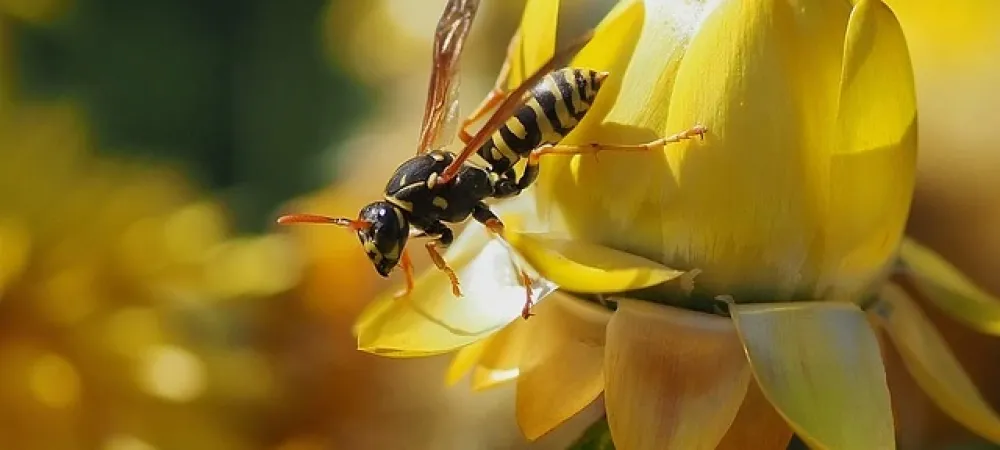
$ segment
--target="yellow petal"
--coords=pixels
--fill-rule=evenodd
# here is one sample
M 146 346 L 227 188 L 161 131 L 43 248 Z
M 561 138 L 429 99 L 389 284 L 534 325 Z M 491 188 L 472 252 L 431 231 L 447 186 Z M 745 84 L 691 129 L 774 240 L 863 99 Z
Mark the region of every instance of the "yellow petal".
M 750 378 L 749 368 L 732 323 L 724 318 L 633 300 L 621 300 L 608 326 L 605 359 L 605 401 L 609 424 L 616 447 L 631 450 L 684 450 L 715 449 L 735 417 L 745 396 Z
M 792 431 L 786 421 L 774 408 L 763 394 L 755 381 L 750 383 L 746 397 L 737 415 L 724 438 L 716 450 L 785 450 L 792 436 Z
M 623 87 L 623 79 L 640 35 L 640 31 L 644 29 L 645 2 L 640 0 L 629 0 L 618 3 L 615 9 L 606 16 L 595 30 L 594 38 L 576 55 L 570 66 L 610 73 L 603 83 L 595 101 L 582 120 L 561 142 L 567 144 L 587 143 L 596 141 L 600 129 L 609 128 L 632 134 L 629 138 L 639 143 L 650 139 L 651 132 L 604 122 L 605 117 L 618 103 L 619 94 Z M 588 211 L 595 211 L 591 201 L 593 197 L 584 194 L 596 177 L 613 177 L 625 179 L 613 170 L 584 158 L 557 156 L 553 155 L 542 159 L 539 178 L 537 182 L 540 212 L 547 216 L 555 202 L 561 205 L 559 209 L 568 214 L 577 222 L 587 217 Z M 620 155 L 602 155 L 600 159 L 603 164 L 614 164 Z M 636 189 L 633 183 L 618 184 L 618 189 Z M 578 172 L 578 163 L 588 168 L 586 173 Z M 658 55 L 652 60 L 659 62 L 663 55 Z
M 1000 336 L 1000 300 L 980 288 L 938 254 L 911 239 L 904 239 L 900 252 L 900 257 L 914 283 L 930 302 L 954 318 L 984 333 Z
M 971 430 L 995 443 L 1000 443 L 1000 418 L 983 398 L 938 331 L 901 288 L 895 285 L 888 285 L 882 290 L 880 302 L 875 310 L 875 317 L 897 348 L 907 369 L 921 387 L 947 415 Z
M 582 410 L 599 396 L 604 387 L 603 367 L 605 330 L 612 313 L 602 307 L 558 292 L 534 311 L 536 315 L 525 322 L 527 346 L 520 364 L 520 374 L 517 381 L 516 406 L 518 423 L 525 437 L 532 441 L 547 433 Z
M 634 255 L 598 245 L 575 240 L 564 239 L 551 235 L 536 233 L 512 233 L 505 233 L 505 238 L 540 275 L 569 291 L 583 293 L 613 293 L 645 288 L 666 282 L 681 276 L 684 272 L 671 269 L 660 264 Z
M 476 392 L 480 392 L 516 380 L 519 374 L 518 368 L 504 369 L 491 369 L 483 367 L 476 367 L 473 372 L 472 381 L 472 389 Z
M 617 99 L 623 86 L 622 82 L 639 38 L 645 13 L 645 2 L 633 0 L 619 2 L 595 29 L 593 39 L 574 56 L 570 66 L 606 72 L 610 73 L 602 84 L 599 94 L 583 119 L 562 142 L 567 144 L 587 142 L 594 138 L 592 127 L 600 127 L 602 120 L 617 103 Z M 563 158 L 561 162 L 566 163 L 570 158 Z
M 478 361 L 472 377 L 472 388 L 476 391 L 484 390 L 515 379 L 519 376 L 519 365 L 528 344 L 527 336 L 528 328 L 526 323 L 521 319 L 510 324 L 489 338 Z
M 475 367 L 482 354 L 485 347 L 490 340 L 490 337 L 471 344 L 460 349 L 453 358 L 447 371 L 445 381 L 447 386 L 452 386 L 456 384 L 471 370 Z
M 915 182 L 917 119 L 914 81 L 905 38 L 892 12 L 878 0 L 862 0 L 855 6 L 847 29 L 837 122 L 839 142 L 831 164 L 831 215 L 827 225 L 829 232 L 827 251 L 830 257 L 824 274 L 830 283 L 851 284 L 841 287 L 850 290 L 864 289 L 893 256 L 903 233 Z
M 392 357 L 417 357 L 450 352 L 490 335 L 520 316 L 526 297 L 525 289 L 522 284 L 519 269 L 534 273 L 533 269 L 511 253 L 507 244 L 500 239 L 490 239 L 484 227 L 477 223 L 470 223 L 455 241 L 444 257 L 456 271 L 464 296 L 455 298 L 447 278 L 441 271 L 431 268 L 417 278 L 414 291 L 408 297 L 396 299 L 393 292 L 385 293 L 368 307 L 357 320 L 354 328 L 360 350 Z M 535 226 L 521 208 L 532 200 L 525 198 L 504 204 L 494 209 L 511 228 L 520 220 L 525 222 L 525 226 Z M 534 300 L 540 301 L 557 287 L 553 283 L 536 276 L 533 280 L 532 292 Z
M 899 24 L 891 10 L 879 0 L 860 0 L 852 11 L 847 30 L 841 79 L 838 124 L 841 144 L 836 151 L 843 153 L 863 152 L 888 147 L 904 147 L 897 150 L 912 159 L 915 153 L 916 100 L 912 69 L 905 38 Z
M 884 368 L 876 337 L 862 311 L 852 304 L 844 303 L 801 302 L 786 304 L 733 305 L 729 310 L 745 347 L 755 377 L 765 395 L 805 442 L 817 449 L 858 450 L 894 448 L 894 426 Z
M 508 80 L 508 88 L 513 89 L 551 58 L 555 51 L 555 46 L 560 0 L 527 0 L 523 11 L 522 18 L 515 44 L 510 50 L 507 57 L 510 64 L 510 74 Z
M 518 368 L 520 363 L 526 338 L 527 327 L 524 320 L 519 320 L 511 323 L 493 335 L 486 341 L 482 352 L 477 362 L 477 366 L 493 369 L 505 370 Z
M 842 39 L 849 12 L 849 3 L 828 1 L 743 0 L 721 2 L 695 36 L 678 72 L 664 133 L 678 132 L 700 122 L 710 130 L 704 141 L 695 140 L 666 147 L 667 173 L 662 175 L 660 235 L 629 237 L 654 242 L 660 238 L 661 261 L 684 261 L 684 265 L 704 269 L 698 284 L 713 291 L 740 294 L 742 290 L 773 301 L 800 297 L 819 278 L 829 179 L 829 169 L 842 54 Z

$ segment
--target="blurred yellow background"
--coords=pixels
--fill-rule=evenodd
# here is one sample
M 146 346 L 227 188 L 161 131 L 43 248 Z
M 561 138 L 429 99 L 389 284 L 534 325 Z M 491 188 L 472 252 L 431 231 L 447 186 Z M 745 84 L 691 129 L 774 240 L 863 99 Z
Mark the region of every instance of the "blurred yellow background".
M 909 225 L 911 235 L 937 250 L 974 280 L 993 293 L 1000 293 L 1000 179 L 997 175 L 1000 168 L 1000 88 L 1000 29 L 996 25 L 1000 12 L 1000 3 L 992 0 L 964 0 L 943 4 L 921 0 L 886 0 L 896 13 L 906 34 L 914 66 L 920 118 L 920 141 L 917 188 Z M 900 387 L 893 394 L 894 403 L 901 404 L 899 419 L 925 431 L 922 435 L 901 438 L 900 443 L 925 443 L 926 448 L 994 448 L 978 441 L 933 407 L 920 391 L 904 373 L 890 373 L 890 382 Z M 983 394 L 996 409 L 1000 403 L 1000 339 L 970 331 L 928 306 L 927 311 L 964 364 Z
M 414 151 L 429 73 L 432 32 L 445 0 L 214 0 L 0 0 L 0 449 L 196 450 L 201 449 L 468 449 L 561 448 L 596 416 L 586 416 L 529 446 L 516 431 L 509 386 L 473 394 L 465 384 L 447 390 L 441 380 L 447 357 L 404 361 L 381 359 L 355 351 L 350 324 L 368 298 L 400 281 L 379 279 L 351 234 L 321 227 L 278 230 L 271 225 L 279 213 L 291 210 L 350 216 L 379 193 L 392 169 Z M 921 105 L 921 176 L 911 231 L 994 292 L 1000 292 L 1000 176 L 1000 86 L 1000 33 L 995 27 L 1000 9 L 993 0 L 958 2 L 946 12 L 919 0 L 891 0 L 911 42 Z M 463 59 L 463 110 L 470 111 L 491 86 L 524 1 L 484 1 Z M 988 397 L 1000 406 L 1000 342 L 935 317 Z M 972 443 L 974 439 L 937 412 L 914 387 L 902 418 L 927 431 L 910 442 Z M 571 34 L 597 22 L 613 0 L 564 0 L 561 33 Z

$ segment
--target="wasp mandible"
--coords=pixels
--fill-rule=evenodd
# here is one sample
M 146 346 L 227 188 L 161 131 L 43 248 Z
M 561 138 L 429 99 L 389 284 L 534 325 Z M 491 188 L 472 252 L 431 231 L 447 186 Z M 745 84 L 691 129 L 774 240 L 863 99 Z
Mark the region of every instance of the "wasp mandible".
M 704 134 L 707 130 L 699 125 L 678 134 L 641 144 L 629 145 L 594 144 L 581 146 L 557 145 L 583 118 L 595 100 L 608 73 L 581 68 L 557 68 L 560 62 L 581 49 L 594 35 L 589 32 L 555 55 L 513 90 L 504 90 L 510 69 L 513 46 L 519 44 L 519 34 L 513 37 L 495 86 L 473 113 L 462 122 L 458 134 L 464 146 L 457 154 L 444 150 L 452 141 L 451 129 L 457 118 L 459 61 L 480 0 L 449 0 L 436 28 L 432 70 L 416 155 L 399 166 L 386 185 L 383 199 L 364 206 L 356 219 L 306 214 L 280 216 L 277 223 L 318 223 L 338 225 L 355 232 L 377 272 L 385 278 L 398 264 L 403 269 L 406 281 L 405 296 L 413 289 L 413 266 L 406 247 L 409 237 L 430 237 L 425 246 L 434 264 L 449 277 L 454 296 L 461 296 L 458 277 L 440 253 L 453 241 L 453 231 L 444 223 L 462 223 L 470 216 L 496 235 L 502 235 L 504 225 L 484 201 L 515 196 L 530 186 L 538 176 L 540 157 L 549 154 L 591 154 L 601 151 L 644 151 Z M 529 317 L 532 304 L 531 289 L 527 290 L 522 316 Z M 474 135 L 466 130 L 493 110 L 492 114 Z M 467 161 L 475 153 L 485 161 L 485 167 Z M 527 161 L 519 178 L 513 166 L 522 160 Z M 530 287 L 530 277 L 522 270 L 521 275 L 526 287 Z

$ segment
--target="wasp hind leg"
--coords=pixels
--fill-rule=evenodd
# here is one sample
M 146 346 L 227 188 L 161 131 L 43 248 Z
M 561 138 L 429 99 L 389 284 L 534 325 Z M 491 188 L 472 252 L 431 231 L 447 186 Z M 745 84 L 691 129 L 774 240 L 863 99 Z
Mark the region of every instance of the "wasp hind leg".
M 529 156 L 528 165 L 532 164 L 532 159 L 537 166 L 537 159 L 544 155 L 553 154 L 571 155 L 582 154 L 595 154 L 602 151 L 649 151 L 665 145 L 695 138 L 703 138 L 708 131 L 706 127 L 698 125 L 685 131 L 644 143 L 638 144 L 605 144 L 595 143 L 587 145 L 545 145 L 534 150 Z
M 526 297 L 521 313 L 522 318 L 526 320 L 535 314 L 531 312 L 534 305 L 532 287 L 532 280 L 528 273 L 522 269 L 520 269 L 520 273 L 521 281 L 525 289 Z
M 480 202 L 474 208 L 472 214 L 474 219 L 484 225 L 491 234 L 502 236 L 504 229 L 504 225 L 485 203 Z M 525 289 L 525 301 L 521 315 L 525 320 L 534 315 L 530 310 L 534 304 L 532 286 L 533 282 L 530 276 L 523 268 L 519 267 L 514 263 L 519 273 L 520 281 Z
M 664 145 L 698 137 L 703 137 L 707 130 L 704 126 L 696 126 L 683 132 L 645 143 L 628 145 L 605 144 L 575 145 L 544 145 L 532 151 L 528 156 L 524 171 L 516 183 L 517 193 L 526 189 L 537 179 L 539 172 L 539 161 L 542 156 L 550 154 L 572 155 L 583 154 L 596 154 L 602 151 L 648 151 Z
M 459 132 L 459 138 L 465 145 L 473 139 L 473 134 L 467 130 L 471 125 L 485 117 L 488 113 L 501 104 L 506 97 L 506 91 L 500 88 L 498 83 L 498 86 L 493 88 L 487 95 L 482 102 L 473 113 L 461 122 Z
M 510 56 L 520 41 L 519 33 L 514 35 L 508 45 L 507 56 L 503 62 L 493 88 L 471 114 L 461 122 L 459 129 L 459 137 L 463 143 L 467 143 L 472 139 L 473 135 L 467 131 L 472 124 L 482 119 L 491 111 L 500 105 L 506 97 L 507 92 L 504 88 L 508 80 L 511 67 Z

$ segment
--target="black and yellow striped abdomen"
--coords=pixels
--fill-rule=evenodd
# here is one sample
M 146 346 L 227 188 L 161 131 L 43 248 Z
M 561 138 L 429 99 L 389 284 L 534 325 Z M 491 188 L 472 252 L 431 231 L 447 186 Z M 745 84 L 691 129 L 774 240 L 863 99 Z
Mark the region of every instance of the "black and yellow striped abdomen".
M 548 73 L 530 92 L 524 105 L 504 123 L 478 151 L 479 155 L 488 162 L 494 172 L 501 173 L 512 167 L 520 158 L 525 157 L 533 150 L 544 144 L 556 144 L 578 124 L 592 104 L 607 73 L 585 69 L 565 68 Z

